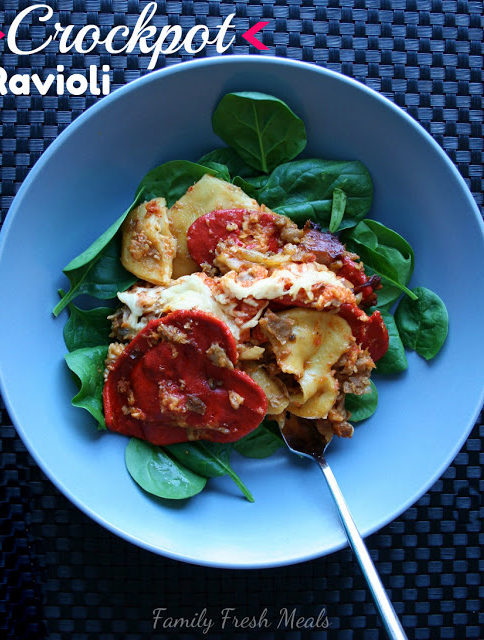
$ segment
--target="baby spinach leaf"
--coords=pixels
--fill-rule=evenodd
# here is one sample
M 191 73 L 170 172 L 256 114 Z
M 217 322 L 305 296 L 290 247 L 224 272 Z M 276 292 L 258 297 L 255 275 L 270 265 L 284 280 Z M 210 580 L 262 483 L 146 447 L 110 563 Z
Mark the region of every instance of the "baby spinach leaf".
M 70 315 L 64 327 L 63 334 L 66 346 L 69 351 L 73 351 L 82 348 L 109 344 L 109 335 L 111 331 L 111 324 L 107 316 L 113 313 L 113 309 L 108 307 L 100 307 L 88 310 L 81 309 L 71 304 L 69 307 Z
M 395 313 L 395 319 L 403 344 L 410 349 L 414 350 L 426 360 L 432 359 L 440 350 L 445 341 L 448 331 L 448 315 L 445 305 L 439 296 L 425 287 L 418 287 L 413 290 L 417 297 L 416 301 L 404 297 L 400 302 Z
M 258 200 L 259 187 L 258 184 L 251 180 L 249 178 L 245 179 L 237 175 L 233 180 L 233 184 L 239 187 L 250 197 Z M 267 176 L 263 176 L 263 177 L 267 179 Z
M 359 254 L 365 265 L 370 267 L 372 271 L 381 276 L 396 289 L 407 294 L 410 298 L 415 299 L 415 294 L 402 283 L 399 280 L 399 276 L 397 268 L 389 261 L 377 251 L 363 245 L 356 244 L 354 250 Z
M 346 204 L 346 195 L 344 191 L 336 187 L 333 192 L 332 202 L 331 215 L 329 226 L 330 233 L 336 233 L 342 221 L 344 215 Z
M 124 269 L 119 259 L 121 248 L 121 238 L 118 232 L 122 224 L 132 208 L 138 205 L 140 201 L 140 194 L 137 194 L 135 200 L 117 220 L 96 240 L 82 253 L 71 261 L 63 270 L 69 279 L 71 285 L 69 290 L 54 308 L 53 313 L 56 317 L 73 299 L 82 294 L 88 294 L 97 298 L 106 299 L 115 297 L 117 292 L 125 290 L 137 280 L 134 276 Z
M 345 400 L 345 408 L 351 412 L 350 422 L 357 422 L 365 420 L 375 413 L 378 402 L 378 393 L 373 381 L 370 381 L 371 390 L 363 395 L 347 394 Z
M 351 239 L 374 250 L 389 261 L 397 272 L 399 284 L 407 285 L 414 270 L 414 253 L 409 243 L 397 233 L 379 222 L 370 219 L 366 219 L 358 224 L 350 233 Z M 378 292 L 378 307 L 389 306 L 401 295 L 401 289 L 392 285 L 387 281 L 383 280 L 382 287 Z M 368 275 L 378 272 L 371 269 L 371 265 L 364 265 L 368 267 Z
M 80 387 L 79 391 L 71 401 L 74 406 L 86 409 L 97 421 L 100 429 L 106 429 L 103 411 L 103 405 L 102 394 L 104 382 L 103 378 L 104 364 L 107 354 L 108 346 L 95 346 L 78 349 L 65 355 L 65 359 L 68 367 L 75 375 L 78 381 Z
M 246 183 L 250 184 L 251 185 L 255 188 L 259 190 L 263 188 L 263 187 L 267 182 L 269 178 L 269 176 L 262 174 L 260 175 L 246 178 Z
M 207 161 L 203 163 L 203 167 L 204 166 L 214 171 L 215 171 L 216 177 L 227 182 L 230 182 L 231 178 L 229 171 L 227 166 L 214 161 Z
M 168 499 L 184 499 L 200 493 L 206 485 L 207 479 L 191 471 L 172 458 L 161 448 L 136 438 L 131 438 L 126 448 L 125 455 L 126 466 L 131 476 L 142 489 L 156 496 Z
M 205 166 L 210 162 L 215 162 L 226 166 L 231 176 L 239 176 L 243 178 L 249 177 L 254 175 L 254 169 L 248 166 L 237 153 L 235 150 L 229 147 L 221 147 L 210 152 L 201 157 L 198 163 Z
M 394 319 L 391 313 L 385 310 L 379 309 L 389 334 L 389 347 L 387 353 L 380 359 L 376 363 L 376 372 L 383 374 L 394 374 L 399 373 L 407 369 L 408 365 L 404 347 L 401 339 Z
M 142 180 L 138 187 L 136 194 L 145 202 L 157 197 L 164 197 L 169 208 L 180 198 L 184 195 L 188 188 L 203 177 L 207 173 L 214 176 L 218 176 L 218 172 L 213 169 L 199 164 L 184 160 L 173 160 L 165 163 L 149 171 Z
M 278 449 L 285 444 L 280 435 L 270 428 L 267 420 L 264 420 L 256 429 L 242 438 L 234 443 L 234 449 L 240 454 L 246 457 L 253 458 L 265 458 L 271 456 Z
M 226 94 L 221 100 L 213 113 L 212 124 L 214 132 L 236 151 L 247 164 L 257 170 L 268 173 L 278 165 L 294 158 L 305 148 L 307 142 L 304 122 L 282 101 L 272 96 L 256 92 L 237 92 Z
M 228 475 L 240 489 L 249 502 L 254 502 L 254 498 L 242 481 L 232 468 L 230 464 L 230 446 L 225 444 L 201 441 L 175 444 L 164 447 L 173 457 L 189 469 L 198 474 L 209 478 L 214 477 Z
M 187 442 L 168 445 L 164 447 L 171 455 L 185 466 L 195 472 L 205 477 L 209 478 L 222 476 L 227 474 L 226 468 L 229 463 L 229 449 L 227 445 L 209 442 L 195 441 L 197 442 Z
M 412 248 L 402 236 L 378 222 L 368 219 L 359 222 L 355 228 L 348 231 L 343 235 L 343 239 L 348 249 L 358 254 L 370 271 L 384 277 L 383 288 L 378 291 L 378 306 L 386 306 L 398 298 L 402 291 L 412 298 L 416 296 L 406 287 L 413 272 L 414 264 L 414 254 Z
M 55 317 L 75 298 L 82 294 L 86 294 L 101 299 L 115 298 L 117 293 L 126 289 L 136 282 L 137 278 L 123 267 L 120 260 L 121 246 L 121 234 L 116 234 L 101 251 L 101 252 L 88 262 L 75 267 L 79 258 L 74 259 L 64 270 L 70 281 L 71 287 L 67 293 L 56 306 L 53 311 Z
M 258 191 L 256 198 L 278 213 L 288 216 L 299 224 L 304 224 L 308 219 L 318 223 L 323 228 L 328 228 L 330 223 L 334 189 L 343 190 L 347 199 L 343 219 L 339 228 L 352 227 L 368 213 L 372 202 L 373 187 L 370 175 L 362 163 L 355 161 L 334 161 L 318 159 L 302 159 L 280 165 L 272 172 L 267 181 Z

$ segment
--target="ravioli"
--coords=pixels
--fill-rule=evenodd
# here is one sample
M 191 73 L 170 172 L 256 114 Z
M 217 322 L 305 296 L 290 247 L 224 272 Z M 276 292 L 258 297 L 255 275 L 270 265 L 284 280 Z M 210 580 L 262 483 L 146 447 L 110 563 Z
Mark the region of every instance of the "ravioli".
M 121 262 L 125 268 L 139 278 L 154 284 L 165 284 L 170 282 L 176 249 L 176 242 L 171 232 L 168 219 L 168 212 L 164 198 L 157 198 L 147 202 L 143 203 L 130 212 L 122 227 L 122 243 Z
M 268 334 L 278 364 L 283 372 L 295 376 L 300 390 L 296 392 L 290 392 L 288 410 L 297 416 L 314 419 L 327 417 L 338 396 L 338 384 L 332 373 L 332 367 L 354 342 L 350 326 L 344 319 L 333 313 L 300 308 L 295 308 L 275 314 L 292 323 L 292 335 L 286 340 L 279 339 L 273 334 Z
M 185 193 L 171 208 L 168 212 L 171 230 L 177 242 L 177 250 L 173 265 L 173 279 L 198 271 L 199 267 L 191 257 L 187 247 L 187 232 L 192 223 L 199 217 L 216 209 L 230 209 L 239 208 L 253 210 L 259 210 L 258 202 L 248 196 L 237 186 L 206 174 Z
M 248 362 L 242 365 L 242 369 L 262 388 L 267 397 L 268 402 L 268 406 L 267 410 L 269 415 L 276 415 L 280 414 L 288 407 L 289 401 L 289 396 L 286 387 L 277 377 L 271 376 L 263 365 L 252 362 Z

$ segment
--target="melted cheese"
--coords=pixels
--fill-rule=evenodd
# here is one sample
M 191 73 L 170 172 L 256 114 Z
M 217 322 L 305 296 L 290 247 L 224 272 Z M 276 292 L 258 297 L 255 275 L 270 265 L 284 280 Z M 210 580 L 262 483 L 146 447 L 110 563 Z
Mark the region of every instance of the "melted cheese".
M 312 288 L 334 287 L 339 299 L 346 302 L 354 302 L 354 295 L 351 290 L 345 286 L 343 279 L 338 277 L 326 267 L 317 263 L 304 263 L 298 264 L 292 263 L 282 268 L 274 269 L 270 275 L 257 273 L 255 278 L 250 278 L 250 274 L 231 271 L 220 278 L 220 286 L 228 296 L 241 300 L 250 296 L 258 300 L 272 300 L 287 295 L 294 299 L 302 292 L 308 301 L 318 303 Z M 331 303 L 329 299 L 324 306 Z
M 223 306 L 213 297 L 211 289 L 204 281 L 207 277 L 202 274 L 193 274 L 178 279 L 171 287 L 148 287 L 134 286 L 129 290 L 118 294 L 118 299 L 129 308 L 130 312 L 127 322 L 134 330 L 139 331 L 145 326 L 150 319 L 175 310 L 188 310 L 195 309 L 207 312 L 217 317 L 228 326 L 237 341 L 241 332 L 232 318 L 227 314 Z
M 290 394 L 289 411 L 296 415 L 307 418 L 326 418 L 338 395 L 338 385 L 332 373 L 332 367 L 354 342 L 350 326 L 342 317 L 330 313 L 300 308 L 296 308 L 277 314 L 294 322 L 293 331 L 295 337 L 294 341 L 283 344 L 271 336 L 271 343 L 278 363 L 282 371 L 295 376 L 300 387 L 300 392 Z
M 190 226 L 198 217 L 217 209 L 229 209 L 240 208 L 252 210 L 258 210 L 259 206 L 257 202 L 248 196 L 237 186 L 206 174 L 183 195 L 169 210 L 168 215 L 172 232 L 177 242 L 177 252 L 173 264 L 173 278 L 193 273 L 199 269 L 198 265 L 190 257 L 187 246 L 187 233 Z

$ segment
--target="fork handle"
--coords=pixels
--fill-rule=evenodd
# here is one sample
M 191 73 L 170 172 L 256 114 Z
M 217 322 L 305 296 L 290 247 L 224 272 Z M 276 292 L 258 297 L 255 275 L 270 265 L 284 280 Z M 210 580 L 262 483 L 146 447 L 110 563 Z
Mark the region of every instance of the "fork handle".
M 349 542 L 351 546 L 372 594 L 375 603 L 388 636 L 392 640 L 408 640 L 406 635 L 385 590 L 364 542 L 355 524 L 345 500 L 334 475 L 325 458 L 321 456 L 317 460 L 322 470 L 334 499 Z

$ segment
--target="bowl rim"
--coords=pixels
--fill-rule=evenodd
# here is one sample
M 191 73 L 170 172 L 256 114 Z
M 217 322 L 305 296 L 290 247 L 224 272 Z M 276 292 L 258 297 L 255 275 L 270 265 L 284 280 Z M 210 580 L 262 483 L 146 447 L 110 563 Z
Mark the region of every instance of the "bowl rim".
M 484 224 L 477 205 L 465 181 L 454 164 L 442 148 L 426 130 L 406 112 L 385 96 L 356 80 L 340 73 L 312 63 L 272 56 L 226 55 L 180 62 L 149 73 L 118 88 L 89 107 L 64 129 L 52 142 L 36 162 L 21 185 L 10 206 L 0 232 L 0 265 L 11 227 L 22 202 L 24 195 L 43 167 L 76 129 L 100 110 L 109 108 L 111 103 L 146 84 L 159 81 L 165 77 L 195 67 L 208 67 L 238 63 L 267 66 L 276 65 L 310 70 L 317 74 L 331 77 L 369 95 L 394 112 L 399 117 L 407 121 L 427 143 L 431 145 L 455 177 L 480 227 L 484 239 Z M 117 527 L 92 510 L 90 506 L 77 498 L 75 494 L 59 480 L 37 453 L 26 432 L 18 419 L 10 399 L 0 360 L 0 391 L 6 408 L 17 432 L 33 459 L 56 488 L 84 513 L 112 533 L 148 551 L 173 559 L 201 566 L 230 569 L 259 569 L 290 565 L 308 561 L 331 554 L 347 546 L 346 538 L 321 553 L 302 553 L 287 559 L 241 562 L 232 562 L 201 559 L 182 553 L 177 553 L 146 542 L 136 536 Z M 426 493 L 450 465 L 468 437 L 478 417 L 484 401 L 484 384 L 480 397 L 471 414 L 472 418 L 453 447 L 450 453 L 426 483 L 382 520 L 361 532 L 364 537 L 371 535 L 397 518 Z

